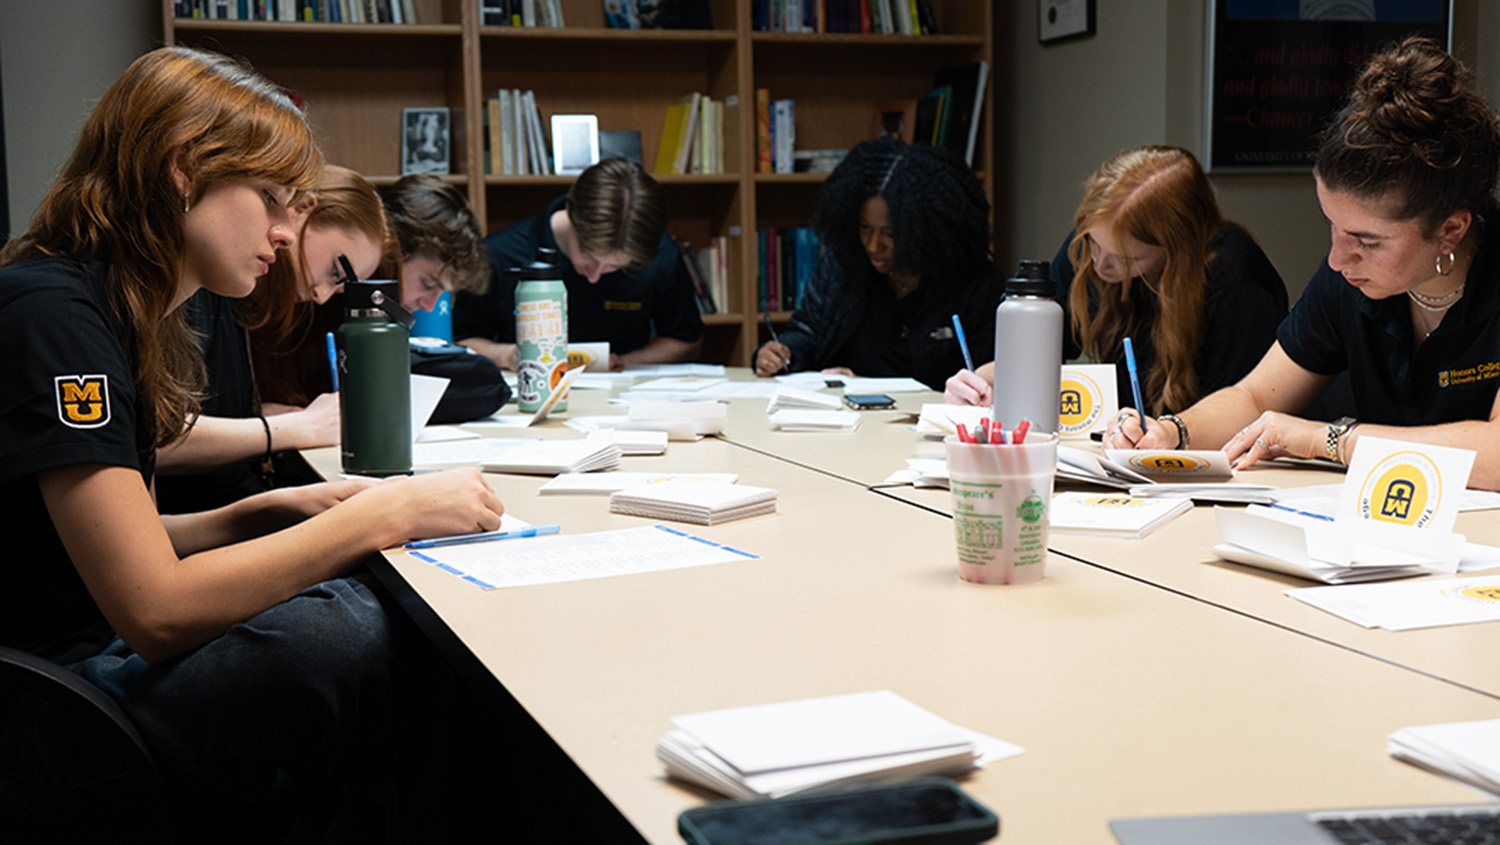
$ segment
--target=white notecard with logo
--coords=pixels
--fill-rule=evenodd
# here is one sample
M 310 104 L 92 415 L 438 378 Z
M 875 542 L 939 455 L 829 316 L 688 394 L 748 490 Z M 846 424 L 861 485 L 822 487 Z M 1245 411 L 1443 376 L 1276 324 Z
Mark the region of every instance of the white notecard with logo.
M 1443 571 L 1456 572 L 1465 537 L 1452 533 L 1459 507 L 1460 495 L 1465 488 L 1477 453 L 1468 450 L 1364 436 L 1358 438 L 1356 452 L 1347 472 L 1335 525 L 1359 533 L 1364 542 L 1440 557 Z
M 1116 367 L 1112 364 L 1089 364 L 1085 365 L 1064 365 L 1061 370 L 1059 433 L 1062 438 L 1088 438 L 1092 432 L 1105 430 L 1109 420 L 1118 410 Z

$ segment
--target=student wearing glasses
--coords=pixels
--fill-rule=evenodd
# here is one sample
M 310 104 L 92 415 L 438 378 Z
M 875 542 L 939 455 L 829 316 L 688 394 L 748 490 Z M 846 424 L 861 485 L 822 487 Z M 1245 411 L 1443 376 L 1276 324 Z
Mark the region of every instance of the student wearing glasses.
M 665 234 L 667 219 L 665 192 L 637 163 L 612 157 L 585 169 L 564 196 L 553 201 L 542 215 L 523 221 L 490 236 L 485 243 L 493 273 L 488 294 L 458 294 L 454 310 L 454 338 L 491 359 L 501 368 L 514 371 L 517 366 L 514 303 L 515 282 L 508 270 L 534 261 L 538 247 L 558 252 L 559 273 L 568 294 L 568 337 L 571 342 L 609 341 L 611 369 L 620 370 L 627 365 L 692 361 L 701 349 L 703 328 L 691 283 L 674 242 Z

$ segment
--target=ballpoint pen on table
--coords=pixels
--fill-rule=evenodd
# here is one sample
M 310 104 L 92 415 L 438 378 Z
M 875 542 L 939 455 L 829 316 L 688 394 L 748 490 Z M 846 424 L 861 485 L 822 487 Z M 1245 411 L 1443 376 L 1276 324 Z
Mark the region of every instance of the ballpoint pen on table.
M 499 540 L 541 536 L 559 533 L 561 525 L 551 524 L 514 529 L 435 538 L 405 543 L 404 548 L 413 549 L 422 549 Z
M 973 359 L 969 349 L 959 315 L 955 313 L 951 318 L 964 360 L 967 369 L 972 372 L 975 370 Z

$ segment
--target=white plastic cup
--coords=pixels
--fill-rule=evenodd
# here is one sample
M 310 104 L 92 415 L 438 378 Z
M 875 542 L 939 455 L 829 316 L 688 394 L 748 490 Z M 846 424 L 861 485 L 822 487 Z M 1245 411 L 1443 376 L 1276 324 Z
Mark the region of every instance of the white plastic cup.
M 1032 433 L 1021 446 L 961 443 L 955 435 L 945 439 L 959 571 L 962 580 L 987 584 L 1018 584 L 1042 580 L 1047 554 L 1049 514 L 1057 459 L 1057 434 Z

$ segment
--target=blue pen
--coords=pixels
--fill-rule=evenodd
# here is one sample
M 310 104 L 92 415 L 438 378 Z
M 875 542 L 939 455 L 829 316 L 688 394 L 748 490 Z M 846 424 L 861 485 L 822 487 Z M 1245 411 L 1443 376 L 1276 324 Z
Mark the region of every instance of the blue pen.
M 336 345 L 334 333 L 330 331 L 326 334 L 327 352 L 329 362 L 331 377 L 332 389 L 335 393 L 339 391 L 339 378 L 338 374 Z
M 559 533 L 561 525 L 551 524 L 508 530 L 503 530 L 464 535 L 457 535 L 410 542 L 406 543 L 404 547 L 410 549 L 422 549 L 516 538 L 535 537 Z
M 1276 502 L 1273 502 L 1268 505 L 1272 508 L 1329 522 L 1335 521 L 1334 517 L 1326 515 L 1302 510 L 1284 505 Z
M 1123 341 L 1126 362 L 1136 410 L 1141 417 L 1144 426 L 1144 406 L 1138 376 L 1136 360 L 1134 354 L 1131 338 L 1126 337 Z
M 971 372 L 975 370 L 974 363 L 967 344 L 966 338 L 959 315 L 955 313 L 952 316 L 952 323 L 965 361 L 966 367 Z

